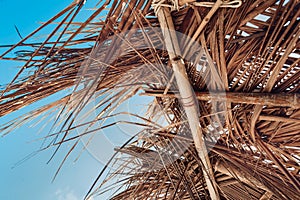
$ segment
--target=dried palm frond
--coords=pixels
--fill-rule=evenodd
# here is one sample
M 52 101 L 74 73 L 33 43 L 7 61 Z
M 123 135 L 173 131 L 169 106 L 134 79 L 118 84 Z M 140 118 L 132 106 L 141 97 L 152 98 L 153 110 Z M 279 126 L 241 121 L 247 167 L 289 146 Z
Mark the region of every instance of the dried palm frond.
M 299 105 L 300 77 L 299 56 L 300 17 L 300 3 L 296 0 L 288 0 L 206 1 L 145 1 L 139 0 L 99 2 L 94 9 L 89 9 L 90 15 L 83 22 L 74 21 L 85 5 L 83 1 L 73 3 L 20 42 L 11 46 L 0 58 L 25 62 L 23 66 L 13 80 L 1 91 L 0 104 L 0 116 L 6 115 L 54 94 L 64 92 L 65 96 L 2 126 L 1 131 L 7 133 L 33 118 L 46 114 L 55 113 L 53 128 L 45 138 L 46 144 L 43 148 L 56 147 L 55 154 L 63 143 L 74 142 L 62 164 L 84 136 L 91 140 L 96 132 L 124 122 L 141 128 L 133 130 L 132 137 L 119 148 L 93 183 L 88 195 L 111 195 L 112 199 L 300 199 L 300 109 Z M 195 97 L 191 102 L 198 115 L 197 123 L 192 123 L 186 108 L 187 103 L 182 95 L 181 83 L 174 73 L 174 63 L 179 64 L 191 87 L 186 89 L 195 92 Z M 140 95 L 153 97 L 148 106 L 147 115 L 143 116 L 127 112 L 118 112 L 118 108 L 123 103 Z M 30 40 L 47 26 L 52 26 L 53 29 L 42 42 Z M 125 114 L 139 118 L 135 121 L 115 121 L 114 117 Z M 170 52 L 168 46 L 180 46 L 181 52 Z M 201 135 L 194 134 L 192 126 L 200 127 Z M 201 158 L 201 147 L 203 152 L 207 151 L 207 159 Z M 204 142 L 199 147 L 196 136 Z M 16 57 L 8 57 L 12 51 L 16 52 Z M 168 34 L 162 25 L 172 29 Z

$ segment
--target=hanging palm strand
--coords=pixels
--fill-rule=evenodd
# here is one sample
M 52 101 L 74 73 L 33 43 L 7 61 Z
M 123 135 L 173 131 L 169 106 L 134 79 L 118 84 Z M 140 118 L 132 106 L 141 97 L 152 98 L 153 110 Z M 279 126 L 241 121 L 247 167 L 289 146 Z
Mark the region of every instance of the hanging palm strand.
M 54 148 L 54 157 L 62 145 L 69 144 L 70 148 L 57 171 L 63 171 L 63 164 L 79 145 L 79 141 L 85 141 L 85 151 L 89 145 L 99 135 L 113 127 L 129 124 L 131 128 L 126 130 L 130 136 L 122 140 L 122 145 L 115 147 L 113 154 L 96 176 L 86 197 L 97 196 L 101 198 L 124 199 L 300 199 L 300 111 L 299 104 L 300 80 L 299 53 L 300 19 L 300 3 L 296 0 L 199 1 L 181 0 L 151 1 L 133 0 L 123 1 L 114 0 L 106 2 L 75 1 L 35 31 L 14 45 L 8 46 L 4 54 L 0 56 L 2 60 L 22 61 L 22 67 L 13 80 L 0 90 L 0 116 L 4 116 L 55 94 L 60 96 L 46 105 L 1 126 L 1 133 L 5 134 L 41 116 L 48 118 L 52 128 L 44 138 L 42 150 Z M 148 98 L 147 111 L 141 115 L 132 107 L 125 111 L 120 109 L 125 102 L 136 102 L 139 97 Z M 50 32 L 41 40 L 33 39 L 46 30 Z M 121 138 L 122 131 L 116 131 L 113 136 Z M 120 116 L 131 116 L 136 120 L 130 121 Z M 88 6 L 93 6 L 93 9 L 84 10 Z

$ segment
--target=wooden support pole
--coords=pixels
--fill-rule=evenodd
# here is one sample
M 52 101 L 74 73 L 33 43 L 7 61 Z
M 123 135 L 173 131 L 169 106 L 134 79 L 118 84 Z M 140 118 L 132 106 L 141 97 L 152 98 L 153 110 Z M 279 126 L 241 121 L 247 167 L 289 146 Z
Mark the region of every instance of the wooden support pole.
M 300 108 L 300 94 L 286 94 L 280 93 L 282 94 L 262 93 L 246 93 L 232 92 L 220 93 L 200 92 L 195 92 L 195 94 L 198 100 L 207 101 L 211 100 L 214 101 L 227 101 L 233 103 L 250 104 L 266 106 L 270 106 L 289 107 L 296 109 Z M 141 94 L 142 95 L 161 97 L 174 97 L 175 99 L 175 94 L 171 94 L 171 93 L 164 94 L 162 90 L 146 90 L 145 93 Z
M 177 57 L 182 55 L 181 53 L 178 42 L 174 27 L 173 21 L 170 12 L 170 8 L 164 7 L 163 6 L 158 9 L 156 14 L 158 18 L 163 33 L 164 39 L 169 56 L 177 83 L 182 102 L 187 118 L 191 131 L 196 149 L 199 157 L 202 163 L 202 169 L 203 173 L 211 199 L 216 200 L 220 199 L 211 164 L 208 155 L 202 132 L 199 121 L 199 114 L 197 106 L 198 105 L 194 97 L 194 93 L 190 84 L 183 61 Z

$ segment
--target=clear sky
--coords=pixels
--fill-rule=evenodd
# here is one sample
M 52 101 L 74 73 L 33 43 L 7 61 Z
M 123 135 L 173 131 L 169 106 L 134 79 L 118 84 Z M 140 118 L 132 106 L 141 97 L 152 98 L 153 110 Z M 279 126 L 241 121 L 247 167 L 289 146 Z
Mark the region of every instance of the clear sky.
M 40 148 L 42 141 L 35 141 L 48 133 L 50 127 L 49 125 L 42 129 L 42 126 L 45 122 L 33 127 L 31 122 L 17 129 L 4 137 L 0 137 L 0 200 L 78 200 L 84 197 L 100 171 L 113 153 L 114 147 L 121 145 L 134 134 L 141 130 L 136 127 L 121 125 L 108 128 L 103 132 L 97 133 L 87 151 L 82 154 L 77 162 L 74 162 L 79 154 L 79 150 L 72 153 L 54 182 L 51 183 L 57 169 L 70 147 L 69 145 L 64 145 L 59 152 L 49 164 L 46 164 L 52 154 L 54 149 L 47 150 L 39 153 L 35 156 L 17 165 L 24 158 Z M 48 0 L 40 1 L 36 0 L 26 1 L 17 0 L 13 1 L 9 0 L 0 0 L 0 45 L 7 45 L 16 43 L 21 39 L 15 29 L 16 25 L 22 37 L 26 37 L 30 33 L 40 26 L 40 22 L 45 22 L 72 2 L 72 0 Z M 7 61 L 0 61 L 0 87 L 10 82 L 16 74 L 22 63 Z M 138 97 L 120 106 L 116 112 L 129 111 L 138 114 L 144 113 L 147 103 L 153 98 Z M 50 99 L 46 99 L 35 103 L 0 119 L 1 124 L 16 118 L 25 113 L 48 103 Z M 125 116 L 113 118 L 111 122 L 121 120 L 137 121 L 136 119 L 132 119 Z M 56 99 L 65 95 L 58 94 L 49 98 Z M 91 8 L 94 5 L 88 5 L 89 1 L 83 9 Z M 0 54 L 6 50 L 0 47 Z M 87 17 L 85 10 L 82 17 Z M 99 199 L 103 200 L 104 196 L 93 199 Z M 98 1 L 91 1 L 95 4 Z
M 29 127 L 26 125 L 8 135 L 0 139 L 0 199 L 11 200 L 75 200 L 82 199 L 97 175 L 102 165 L 98 162 L 88 153 L 84 153 L 77 163 L 72 162 L 77 155 L 72 156 L 69 162 L 66 163 L 61 172 L 53 184 L 51 181 L 64 154 L 58 154 L 50 164 L 46 164 L 53 151 L 47 151 L 43 152 L 15 167 L 13 166 L 25 157 L 39 148 L 41 141 L 32 141 L 43 136 L 37 133 L 40 127 Z M 44 22 L 68 5 L 73 0 L 33 0 L 29 1 L 17 0 L 0 0 L 0 45 L 16 43 L 20 39 L 14 27 L 15 24 L 23 37 L 24 37 L 40 25 L 39 22 Z M 17 67 L 20 63 L 0 61 L 0 85 L 7 83 L 11 80 L 17 71 Z M 4 122 L 17 117 L 30 109 L 29 107 L 23 109 L 19 112 L 0 118 L 0 124 Z M 38 103 L 34 106 L 38 107 L 42 103 Z M 1 48 L 0 52 L 4 52 Z

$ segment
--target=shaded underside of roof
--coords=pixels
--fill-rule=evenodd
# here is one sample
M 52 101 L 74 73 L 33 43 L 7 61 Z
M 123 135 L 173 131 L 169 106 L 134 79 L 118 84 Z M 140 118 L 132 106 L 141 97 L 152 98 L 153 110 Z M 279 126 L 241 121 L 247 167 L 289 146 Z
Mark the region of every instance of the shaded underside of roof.
M 153 9 L 152 2 L 139 0 L 101 2 L 89 11 L 87 19 L 83 21 L 75 21 L 75 16 L 84 10 L 84 4 L 74 3 L 41 27 L 51 24 L 53 32 L 49 32 L 45 40 L 36 43 L 28 42 L 39 30 L 7 50 L 17 52 L 16 56 L 1 55 L 1 59 L 21 60 L 25 63 L 16 78 L 2 90 L 0 101 L 0 116 L 6 115 L 32 103 L 56 93 L 78 85 L 78 74 L 83 74 L 90 86 L 82 89 L 78 87 L 73 93 L 32 112 L 20 119 L 2 126 L 2 132 L 15 128 L 32 118 L 56 109 L 60 111 L 63 121 L 57 120 L 56 124 L 60 129 L 60 133 L 48 137 L 56 137 L 50 145 L 58 148 L 65 142 L 75 142 L 78 138 L 71 135 L 74 124 L 72 124 L 90 92 L 98 92 L 100 100 L 95 119 L 100 121 L 110 117 L 110 113 L 121 103 L 140 93 L 154 98 L 153 102 L 149 104 L 142 130 L 122 147 L 116 149 L 116 155 L 108 165 L 106 173 L 96 179 L 90 194 L 103 195 L 113 191 L 112 199 L 210 199 L 208 188 L 202 170 L 203 164 L 198 156 L 177 88 L 179 83 L 175 83 L 168 89 L 172 74 L 172 62 L 169 58 L 169 52 L 165 50 L 164 36 L 160 28 L 160 23 Z M 299 199 L 300 187 L 300 102 L 299 98 L 300 84 L 299 49 L 300 23 L 300 4 L 298 0 L 283 1 L 246 0 L 238 7 L 219 7 L 198 35 L 197 30 L 212 8 L 191 3 L 182 5 L 177 9 L 170 11 L 175 30 L 185 37 L 177 37 L 183 51 L 188 51 L 185 57 L 180 57 L 184 65 L 199 108 L 199 122 L 204 136 L 220 199 Z M 202 48 L 194 50 L 186 42 L 186 38 L 192 38 Z M 122 34 L 130 35 L 130 41 L 124 41 Z M 164 4 L 173 5 L 174 2 L 165 1 Z M 163 118 L 164 124 L 158 124 Z M 94 132 L 86 128 L 87 133 Z

